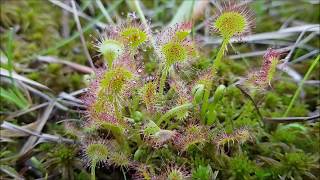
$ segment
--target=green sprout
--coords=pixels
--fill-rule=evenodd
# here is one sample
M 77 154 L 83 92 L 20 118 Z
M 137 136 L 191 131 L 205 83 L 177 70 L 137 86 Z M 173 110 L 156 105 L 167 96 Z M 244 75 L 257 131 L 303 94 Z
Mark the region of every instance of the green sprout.
M 96 178 L 95 173 L 95 169 L 97 164 L 106 163 L 108 159 L 109 155 L 109 150 L 106 143 L 103 141 L 94 141 L 92 142 L 88 142 L 88 143 L 84 145 L 84 158 L 85 160 L 91 168 L 91 180 L 95 180 Z

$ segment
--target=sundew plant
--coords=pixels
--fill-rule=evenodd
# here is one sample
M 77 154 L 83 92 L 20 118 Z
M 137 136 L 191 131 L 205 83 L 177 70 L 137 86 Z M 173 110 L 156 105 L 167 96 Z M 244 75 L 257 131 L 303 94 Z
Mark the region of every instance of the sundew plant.
M 211 66 L 203 69 L 195 69 L 193 73 L 187 74 L 187 78 L 181 76 L 180 72 L 197 64 L 201 55 L 201 42 L 197 41 L 191 34 L 193 26 L 193 22 L 182 22 L 163 28 L 158 34 L 151 31 L 150 23 L 144 24 L 140 22 L 138 18 L 129 16 L 124 22 L 105 28 L 97 42 L 96 46 L 104 61 L 103 65 L 95 70 L 88 90 L 82 98 L 86 106 L 84 135 L 81 140 L 84 145 L 85 162 L 91 167 L 91 179 L 95 179 L 95 167 L 100 164 L 120 168 L 124 173 L 133 171 L 133 177 L 140 179 L 160 179 L 179 180 L 195 178 L 200 179 L 212 179 L 214 175 L 210 164 L 214 162 L 225 161 L 233 166 L 240 166 L 230 174 L 236 178 L 255 178 L 272 177 L 271 171 L 266 172 L 257 164 L 246 158 L 246 152 L 242 149 L 258 140 L 256 133 L 260 131 L 264 124 L 263 119 L 248 117 L 242 117 L 237 120 L 223 118 L 219 109 L 228 103 L 226 97 L 233 98 L 240 95 L 231 94 L 235 87 L 246 88 L 256 92 L 242 92 L 248 95 L 261 92 L 265 88 L 271 87 L 271 82 L 276 72 L 276 67 L 280 62 L 282 52 L 269 48 L 264 55 L 261 68 L 257 72 L 249 73 L 247 78 L 242 81 L 227 85 L 219 82 L 220 75 L 218 72 L 228 48 L 231 38 L 240 38 L 253 31 L 254 24 L 254 13 L 243 3 L 229 1 L 222 5 L 222 9 L 207 22 L 213 33 L 217 33 L 222 39 L 222 44 Z M 145 66 L 152 58 L 158 65 L 151 71 L 146 71 Z M 194 166 L 198 158 L 205 162 L 201 166 Z M 221 177 L 228 177 L 227 172 L 221 171 Z
M 234 0 L 219 1 L 195 0 L 183 1 L 170 23 L 166 25 L 148 20 L 145 14 L 154 18 L 159 13 L 146 11 L 143 1 L 149 7 L 150 1 L 128 0 L 124 3 L 131 9 L 126 13 L 113 13 L 114 17 L 109 14 L 121 1 L 105 8 L 109 1 L 95 0 L 92 6 L 90 1 L 49 1 L 74 16 L 75 23 L 81 43 L 78 48 L 72 49 L 75 53 L 82 48 L 85 56 L 80 63 L 90 63 L 90 67 L 44 55 L 53 53 L 54 48 L 35 57 L 40 62 L 45 62 L 51 65 L 46 71 L 57 74 L 63 66 L 51 66 L 56 63 L 87 73 L 83 78 L 71 77 L 84 88 L 69 94 L 62 90 L 56 98 L 32 87 L 48 88 L 36 81 L 42 78 L 32 70 L 36 63 L 26 67 L 21 60 L 17 69 L 27 67 L 23 73 L 31 75 L 26 78 L 14 71 L 12 62 L 14 33 L 18 33 L 19 29 L 8 33 L 8 47 L 6 47 L 6 66 L 1 65 L 1 76 L 6 77 L 9 90 L 1 88 L 1 98 L 18 107 L 17 113 L 6 116 L 1 126 L 1 138 L 5 144 L 1 151 L 1 179 L 48 179 L 179 180 L 252 179 L 319 179 L 320 173 L 319 77 L 315 69 L 319 69 L 319 52 L 311 54 L 305 51 L 319 46 L 319 42 L 314 42 L 312 38 L 319 38 L 319 25 L 296 21 L 301 27 L 286 27 L 295 16 L 291 16 L 283 23 L 278 32 L 261 33 L 262 29 L 271 27 L 276 20 L 262 19 L 262 12 L 275 13 L 267 8 L 278 5 L 262 1 L 257 2 Z M 86 28 L 81 27 L 82 17 L 95 23 L 101 21 L 92 19 L 83 12 L 95 13 L 98 8 L 108 23 L 103 25 L 97 23 L 97 31 L 85 37 Z M 47 107 L 34 123 L 18 125 L 21 121 L 17 117 L 43 107 Z M 12 138 L 30 136 L 17 155 L 13 155 Z M 292 43 L 281 41 L 285 48 L 272 44 L 282 35 L 288 37 L 297 32 L 301 33 Z M 28 91 L 50 101 L 36 106 L 30 105 L 32 101 L 29 93 L 23 95 Z M 174 2 L 154 0 L 153 7 L 160 5 L 165 9 Z M 11 14 L 5 12 L 1 28 L 11 23 L 10 18 Z M 302 62 L 305 58 L 310 58 L 295 71 L 291 66 L 295 62 Z M 45 127 L 48 119 L 64 119 Z M 66 78 L 64 72 L 58 75 L 62 82 Z M 61 46 L 65 45 L 74 36 L 70 36 Z M 68 52 L 55 52 L 57 56 Z M 256 57 L 254 62 L 247 58 Z M 306 32 L 312 32 L 304 39 Z M 11 8 L 19 8 L 11 3 Z M 305 45 L 310 40 L 313 45 Z M 49 134 L 41 132 L 48 129 Z M 285 1 L 275 1 L 281 4 Z

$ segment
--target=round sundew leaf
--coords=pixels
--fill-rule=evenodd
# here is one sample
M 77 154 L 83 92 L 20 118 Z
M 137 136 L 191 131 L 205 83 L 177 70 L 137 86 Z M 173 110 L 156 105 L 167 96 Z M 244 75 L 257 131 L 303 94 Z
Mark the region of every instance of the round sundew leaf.
M 121 167 L 125 167 L 129 166 L 130 162 L 129 158 L 127 154 L 120 150 L 115 150 L 110 153 L 110 162 L 116 166 Z
M 115 40 L 104 40 L 100 45 L 99 50 L 103 55 L 104 57 L 108 62 L 109 63 L 116 59 L 117 57 L 123 53 L 123 49 L 124 49 L 123 45 L 119 42 Z
M 146 84 L 145 84 L 143 88 L 142 89 L 142 101 L 146 104 L 147 108 L 151 108 L 149 107 L 152 106 L 156 99 L 156 95 L 157 85 L 154 83 L 150 82 Z
M 186 119 L 189 115 L 189 111 L 187 110 L 183 110 L 176 113 L 176 118 L 180 120 L 182 120 Z
M 132 79 L 133 75 L 132 72 L 120 67 L 116 68 L 115 68 L 105 73 L 104 77 L 101 82 L 101 85 L 102 89 L 108 89 L 110 95 L 112 96 L 117 95 L 122 91 L 124 86 L 128 81 Z
M 187 51 L 183 46 L 181 43 L 175 42 L 169 42 L 162 47 L 162 51 L 165 57 L 166 61 L 166 66 L 169 67 L 175 63 L 183 61 L 187 58 Z
M 147 40 L 147 33 L 140 29 L 135 27 L 127 27 L 129 28 L 125 28 L 120 34 L 129 45 L 130 46 L 133 48 L 136 48 Z
M 214 27 L 219 30 L 220 34 L 225 38 L 230 38 L 236 34 L 244 32 L 247 24 L 245 16 L 238 12 L 224 12 L 226 13 L 222 13 L 217 19 L 214 24 Z
M 86 149 L 86 154 L 91 161 L 97 161 L 95 162 L 101 161 L 106 161 L 109 155 L 109 151 L 106 145 L 101 143 L 92 143 L 94 144 L 89 144 Z
M 123 51 L 123 45 L 119 42 L 115 40 L 104 40 L 101 44 L 99 48 L 99 50 L 103 55 L 109 52 L 113 52 L 118 55 L 122 53 Z

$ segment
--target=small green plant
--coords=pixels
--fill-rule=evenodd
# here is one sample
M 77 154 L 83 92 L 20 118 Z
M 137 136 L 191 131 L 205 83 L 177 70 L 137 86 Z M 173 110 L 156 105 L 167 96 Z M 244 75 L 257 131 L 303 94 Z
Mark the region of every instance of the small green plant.
M 213 173 L 210 165 L 205 166 L 199 165 L 192 173 L 192 179 L 197 180 L 209 180 L 213 178 Z
M 219 33 L 223 40 L 219 51 L 213 64 L 212 68 L 215 72 L 220 66 L 222 58 L 232 37 L 240 38 L 245 35 L 251 32 L 251 31 L 254 26 L 254 16 L 252 12 L 247 8 L 245 4 L 240 5 L 232 1 L 227 1 L 222 8 L 214 18 L 209 20 L 209 25 L 213 32 Z
M 107 145 L 106 142 L 100 141 L 94 141 L 92 142 L 88 142 L 88 143 L 84 145 L 84 158 L 88 166 L 91 167 L 91 179 L 95 180 L 95 169 L 97 165 L 97 164 L 101 164 L 106 163 L 109 157 L 109 150 Z
M 162 95 L 164 86 L 167 78 L 167 75 L 171 69 L 175 65 L 186 61 L 193 57 L 196 57 L 197 53 L 196 51 L 194 42 L 187 37 L 191 31 L 192 25 L 191 23 L 182 23 L 176 25 L 172 28 L 170 28 L 160 33 L 157 38 L 158 46 L 163 57 L 161 57 L 162 61 L 162 66 L 160 81 L 159 94 Z
M 163 178 L 161 179 L 176 180 L 183 180 L 188 178 L 189 176 L 188 172 L 184 170 L 184 167 L 178 167 L 172 166 L 168 166 L 165 174 L 162 175 L 162 178 L 160 175 L 160 179 Z
M 273 168 L 278 169 L 273 172 L 275 172 L 283 178 L 290 178 L 303 179 L 305 178 L 316 179 L 316 176 L 312 173 L 311 169 L 316 168 L 317 168 L 316 161 L 317 158 L 314 157 L 309 155 L 302 152 L 288 152 L 290 153 L 280 154 L 278 155 L 280 159 L 280 163 L 276 166 Z
M 103 56 L 106 59 L 108 67 L 112 67 L 112 64 L 115 59 L 116 59 L 123 53 L 124 49 L 124 45 L 118 40 L 113 38 L 114 37 L 109 37 L 107 36 L 107 32 L 105 32 L 103 36 L 98 40 L 96 46 L 98 49 L 98 50 Z
M 255 167 L 253 163 L 249 160 L 247 156 L 243 155 L 238 155 L 238 156 L 231 158 L 229 164 L 230 162 L 230 171 L 234 177 L 237 177 L 243 179 L 247 179 L 251 177 L 255 171 Z
M 3 102 L 7 102 L 7 103 L 16 105 L 19 109 L 25 109 L 29 106 L 29 102 L 28 101 L 24 96 L 20 90 L 16 88 L 11 88 L 5 89 L 1 87 L 0 90 L 1 93 L 0 94 L 1 99 L 3 99 L 2 103 Z

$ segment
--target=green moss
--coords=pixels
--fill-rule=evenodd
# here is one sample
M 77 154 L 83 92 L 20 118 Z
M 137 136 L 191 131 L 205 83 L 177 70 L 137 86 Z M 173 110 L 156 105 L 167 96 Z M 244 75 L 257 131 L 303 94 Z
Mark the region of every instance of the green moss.
M 75 157 L 76 153 L 74 147 L 67 146 L 63 145 L 59 145 L 59 146 L 55 152 L 54 151 L 54 156 L 56 156 L 59 160 L 60 163 L 65 164 L 69 164 Z
M 315 159 L 311 156 L 307 154 L 300 152 L 291 152 L 289 153 L 285 153 L 281 159 L 278 167 L 275 167 L 275 172 L 283 176 L 290 177 L 297 179 L 301 179 L 305 178 L 309 176 L 310 178 L 310 171 L 316 164 Z
M 62 65 L 60 64 L 49 64 L 48 67 L 48 72 L 52 74 L 56 74 L 58 72 L 62 70 Z
M 17 35 L 23 35 L 23 38 L 15 38 L 14 43 L 15 46 L 14 51 L 14 57 L 18 59 L 24 58 L 37 50 L 38 51 L 48 47 L 56 42 L 59 38 L 59 33 L 57 24 L 60 14 L 58 10 L 52 10 L 52 8 L 57 8 L 50 5 L 50 4 L 43 1 L 11 1 L 5 0 L 5 2 L 1 2 L 1 25 L 7 29 L 19 25 L 20 28 Z M 28 9 L 28 11 L 24 10 Z
M 282 125 L 278 126 L 278 127 L 274 134 L 273 133 L 273 138 L 278 141 L 282 141 L 282 142 L 295 144 L 296 141 L 298 144 L 300 139 L 297 139 L 298 136 L 303 136 L 304 132 L 305 134 L 307 130 L 303 125 L 295 124 L 290 124 L 288 125 Z
M 210 165 L 204 166 L 201 165 L 196 168 L 198 169 L 195 169 L 192 173 L 192 179 L 195 180 L 211 180 L 213 175 L 213 173 Z
M 308 111 L 309 113 L 307 106 L 309 105 L 302 103 L 304 102 L 296 102 L 294 106 L 292 108 L 289 113 L 291 115 L 289 116 L 298 117 L 304 117 L 308 116 Z
M 265 104 L 265 108 L 267 108 L 269 110 L 274 111 L 278 109 L 279 108 L 283 107 L 282 103 L 282 99 L 281 98 L 278 94 L 271 92 L 270 92 L 266 95 L 264 103 Z
M 239 179 L 252 179 L 255 177 L 255 173 L 257 168 L 255 164 L 251 161 L 249 160 L 247 156 L 243 155 L 238 155 L 230 159 L 229 164 L 228 162 L 229 171 L 234 178 Z
M 26 76 L 29 78 L 36 81 L 39 81 L 40 77 L 40 74 L 37 72 L 33 72 L 31 73 L 30 73 Z

